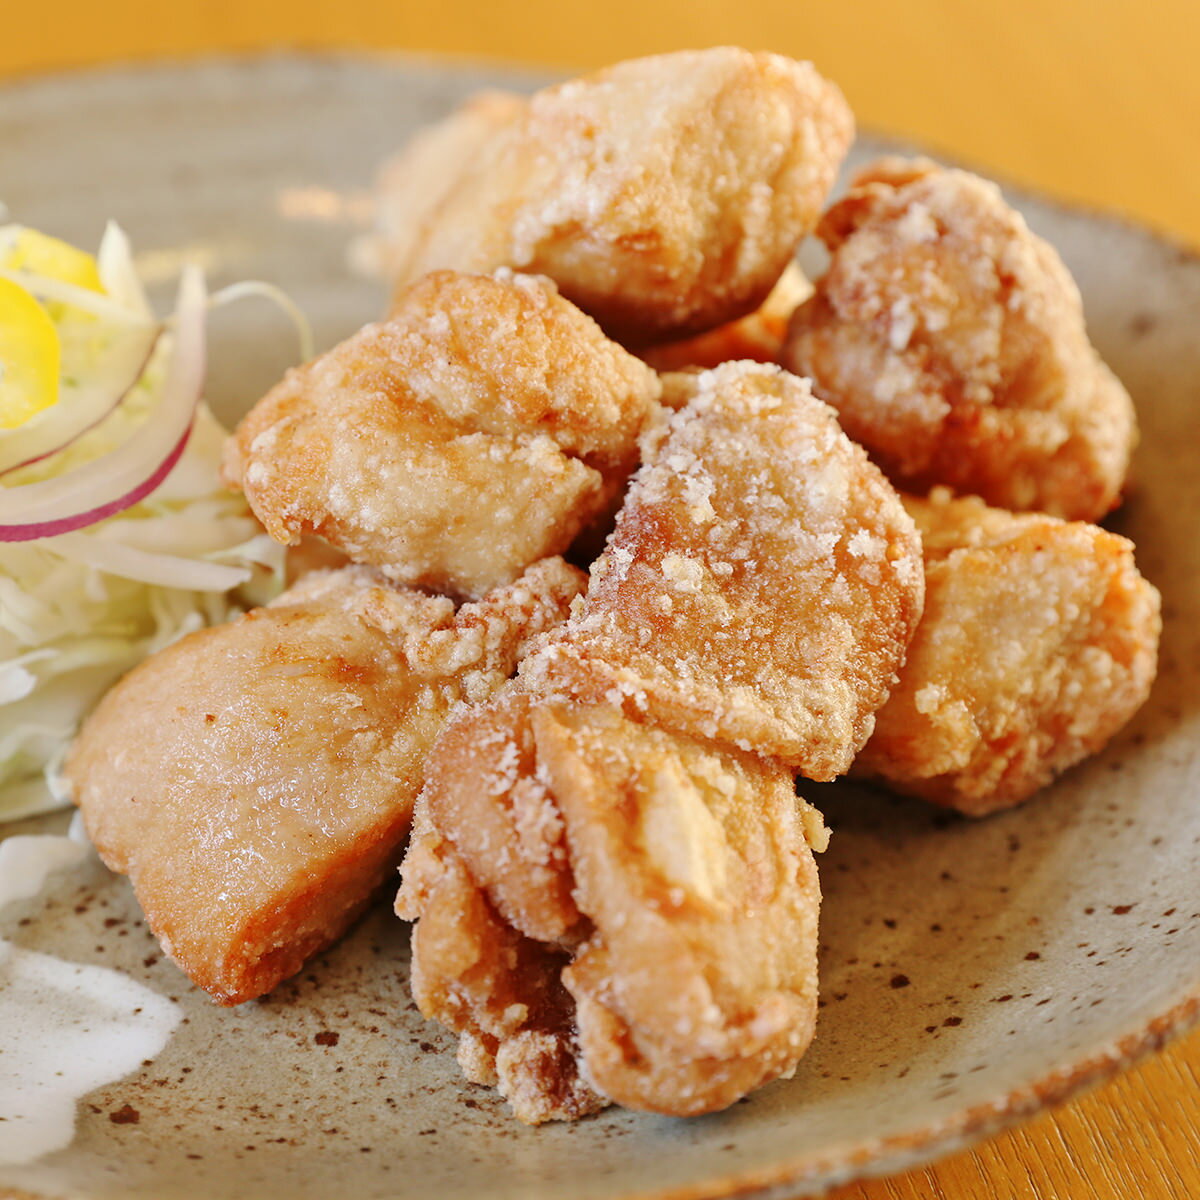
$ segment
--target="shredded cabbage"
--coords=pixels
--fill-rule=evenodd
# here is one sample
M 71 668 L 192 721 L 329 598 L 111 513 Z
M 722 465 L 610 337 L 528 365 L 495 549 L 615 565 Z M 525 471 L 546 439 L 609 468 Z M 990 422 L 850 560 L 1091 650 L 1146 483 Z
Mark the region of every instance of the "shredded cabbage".
M 108 687 L 137 662 L 190 631 L 227 620 L 245 608 L 266 602 L 281 586 L 284 550 L 265 536 L 242 497 L 221 485 L 218 473 L 225 433 L 201 404 L 185 452 L 161 485 L 134 506 L 74 533 L 33 541 L 0 543 L 0 822 L 31 815 L 68 802 L 57 771 L 80 721 Z M 146 322 L 148 314 L 124 236 L 111 226 L 100 253 L 100 276 L 107 292 L 83 313 L 68 285 L 23 277 L 31 289 L 66 307 L 58 325 L 75 375 L 102 361 L 110 321 Z M 56 454 L 11 472 L 0 487 L 48 480 L 85 464 L 122 444 L 154 414 L 170 351 L 170 331 L 163 333 L 139 382 L 107 417 Z M 59 403 L 70 403 L 69 386 Z

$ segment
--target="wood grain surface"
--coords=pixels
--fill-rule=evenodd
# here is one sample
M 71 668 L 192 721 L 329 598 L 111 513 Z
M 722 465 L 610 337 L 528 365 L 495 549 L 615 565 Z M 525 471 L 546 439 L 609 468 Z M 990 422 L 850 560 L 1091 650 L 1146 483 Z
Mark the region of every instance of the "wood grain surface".
M 862 124 L 911 136 L 1001 175 L 1086 204 L 1125 213 L 1200 245 L 1200 5 L 1194 0 L 1015 0 L 1002 4 L 981 0 L 866 0 L 802 5 L 790 0 L 609 0 L 593 7 L 550 0 L 444 0 L 438 5 L 350 0 L 175 0 L 168 6 L 146 0 L 60 0 L 50 20 L 44 5 L 5 4 L 0 45 L 0 76 L 147 57 L 289 45 L 413 50 L 575 69 L 671 48 L 733 42 L 810 58 L 844 88 Z M 1200 1031 L 1095 1091 L 975 1149 L 905 1174 L 851 1185 L 835 1193 L 837 1200 L 1187 1200 L 1200 1196 Z M 0 146 L 0 199 L 5 170 Z

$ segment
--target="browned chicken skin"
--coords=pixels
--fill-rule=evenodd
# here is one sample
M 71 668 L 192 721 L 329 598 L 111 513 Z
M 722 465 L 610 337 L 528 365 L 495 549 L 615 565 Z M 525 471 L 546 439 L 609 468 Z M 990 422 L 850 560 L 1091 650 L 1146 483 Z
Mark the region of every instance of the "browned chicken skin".
M 521 579 L 456 612 L 451 601 L 396 588 L 366 567 L 311 573 L 268 606 L 226 625 L 193 634 L 142 663 L 114 688 L 85 723 L 65 768 L 91 837 L 108 866 L 129 875 L 150 927 L 184 972 L 222 1004 L 235 1004 L 264 993 L 340 934 L 398 863 L 429 748 L 456 704 L 487 699 L 511 674 L 529 639 L 563 618 L 583 576 L 558 559 L 534 565 Z
M 812 292 L 812 286 L 796 262 L 791 262 L 760 307 L 745 316 L 693 337 L 643 348 L 638 355 L 660 373 L 695 368 L 710 369 L 728 361 L 749 360 L 765 363 L 774 363 L 780 361 L 789 321 L 796 309 Z
M 1041 510 L 1069 519 L 1098 520 L 1119 502 L 1136 433 L 1131 399 L 1088 341 L 1078 289 L 1053 247 L 1034 235 L 993 184 L 965 172 L 940 168 L 927 160 L 884 159 L 860 173 L 846 196 L 825 213 L 818 232 L 832 252 L 831 266 L 793 317 L 782 361 L 790 370 L 812 378 L 816 393 L 835 407 L 848 434 L 864 446 L 898 486 L 919 492 L 941 484 L 1009 510 Z

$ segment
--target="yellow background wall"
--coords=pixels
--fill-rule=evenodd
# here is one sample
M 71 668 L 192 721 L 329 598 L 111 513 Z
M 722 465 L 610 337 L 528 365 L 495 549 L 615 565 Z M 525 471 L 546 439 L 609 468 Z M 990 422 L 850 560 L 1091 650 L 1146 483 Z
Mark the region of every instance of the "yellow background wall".
M 0 75 L 151 55 L 288 45 L 391 48 L 507 59 L 560 68 L 586 68 L 631 55 L 731 41 L 809 58 L 843 86 L 863 125 L 912 135 L 1005 176 L 1100 206 L 1121 210 L 1200 242 L 1200 0 L 810 0 L 607 0 L 598 4 L 573 4 L 560 0 L 455 0 L 381 3 L 375 0 L 62 0 L 52 6 L 5 0 L 0 41 Z

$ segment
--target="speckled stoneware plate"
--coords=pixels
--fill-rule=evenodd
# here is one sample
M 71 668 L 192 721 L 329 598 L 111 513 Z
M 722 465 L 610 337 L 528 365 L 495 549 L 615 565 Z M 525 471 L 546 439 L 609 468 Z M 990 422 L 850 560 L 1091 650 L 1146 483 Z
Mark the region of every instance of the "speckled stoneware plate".
M 772 1085 L 720 1116 L 681 1122 L 613 1110 L 577 1124 L 523 1129 L 491 1092 L 461 1082 L 448 1037 L 419 1018 L 406 989 L 408 930 L 382 906 L 341 943 L 268 998 L 231 1011 L 215 1008 L 157 953 L 125 883 L 96 867 L 58 879 L 45 900 L 11 911 L 4 930 L 24 945 L 123 969 L 181 1003 L 187 1019 L 159 1057 L 137 1074 L 87 1097 L 71 1147 L 29 1167 L 0 1169 L 0 1185 L 52 1197 L 241 1198 L 659 1198 L 800 1195 L 862 1174 L 887 1172 L 956 1148 L 1110 1073 L 1190 1023 L 1200 1006 L 1200 674 L 1200 262 L 1161 240 L 1117 222 L 1016 195 L 1034 228 L 1055 243 L 1080 281 L 1095 342 L 1137 398 L 1143 430 L 1135 491 L 1113 526 L 1137 540 L 1139 565 L 1165 594 L 1162 672 L 1147 707 L 1111 746 L 1026 807 L 976 824 L 856 787 L 809 788 L 836 831 L 823 865 L 822 1015 L 816 1041 L 793 1080 Z M 351 276 L 344 260 L 376 162 L 411 132 L 476 86 L 514 81 L 472 71 L 377 59 L 288 56 L 83 74 L 0 87 L 0 189 L 17 219 L 92 244 L 110 215 L 126 226 L 152 275 L 170 277 L 183 253 L 201 257 L 215 282 L 253 277 L 278 280 L 311 315 L 324 346 L 379 312 L 381 293 Z M 244 306 L 218 315 L 212 392 L 227 417 L 254 400 L 279 371 L 293 346 L 286 323 L 267 307 Z M 859 159 L 881 148 L 863 138 Z

